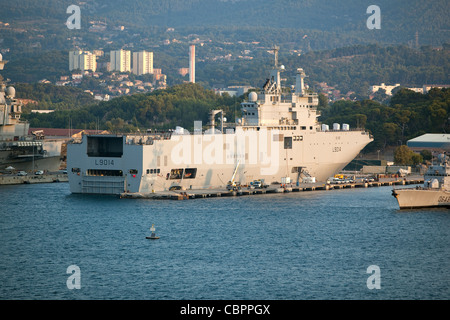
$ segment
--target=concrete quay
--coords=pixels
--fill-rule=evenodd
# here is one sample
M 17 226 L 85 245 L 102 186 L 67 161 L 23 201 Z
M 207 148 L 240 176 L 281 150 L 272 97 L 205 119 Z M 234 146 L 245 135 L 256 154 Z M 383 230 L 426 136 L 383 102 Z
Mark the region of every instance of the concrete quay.
M 31 174 L 24 176 L 20 176 L 12 174 L 8 174 L 0 175 L 0 185 L 7 185 L 26 184 L 45 183 L 64 182 L 68 182 L 68 178 L 67 174 L 59 173 L 46 173 L 42 175 L 31 175 Z
M 225 189 L 207 189 L 189 190 L 163 191 L 152 193 L 124 193 L 120 194 L 120 198 L 129 199 L 143 199 L 166 200 L 183 200 L 203 198 L 220 197 L 241 196 L 258 195 L 278 193 L 303 192 L 314 191 L 324 191 L 339 189 L 365 188 L 387 186 L 423 184 L 423 178 L 416 178 L 402 179 L 404 178 L 396 180 L 384 179 L 381 181 L 338 184 L 322 184 L 318 183 L 312 184 L 301 184 L 298 186 L 274 184 L 262 189 L 253 189 L 243 188 L 238 191 L 229 191 Z

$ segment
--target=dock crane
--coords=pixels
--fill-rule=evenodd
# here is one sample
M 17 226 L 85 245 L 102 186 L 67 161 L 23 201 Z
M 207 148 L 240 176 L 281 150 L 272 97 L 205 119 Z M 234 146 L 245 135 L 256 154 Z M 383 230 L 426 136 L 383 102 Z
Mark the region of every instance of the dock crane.
M 237 184 L 235 181 L 236 174 L 240 163 L 240 160 L 239 160 L 236 166 L 231 179 L 228 183 L 227 186 L 227 190 L 232 191 L 236 191 L 240 190 L 240 184 Z

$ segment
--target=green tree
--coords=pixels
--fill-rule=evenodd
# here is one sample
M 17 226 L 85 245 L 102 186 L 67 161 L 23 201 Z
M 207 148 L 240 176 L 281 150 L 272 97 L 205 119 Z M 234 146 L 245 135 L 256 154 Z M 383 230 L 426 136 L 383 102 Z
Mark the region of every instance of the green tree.
M 422 157 L 424 161 L 431 160 L 432 160 L 432 153 L 428 150 L 422 150 L 420 153 L 420 154 Z
M 395 116 L 400 124 L 401 124 L 401 136 L 402 142 L 403 142 L 405 127 L 409 121 L 410 119 L 411 111 L 407 110 L 399 110 L 395 115 Z
M 387 122 L 383 124 L 382 128 L 383 128 L 385 143 L 387 145 L 391 145 L 396 143 L 398 139 L 398 136 L 399 128 L 397 124 L 391 122 Z
M 326 109 L 328 106 L 328 97 L 325 95 L 321 93 L 318 95 L 319 101 L 318 109 L 321 110 Z
M 367 121 L 367 116 L 364 114 L 356 114 L 355 116 L 356 122 L 356 126 L 359 128 L 365 128 Z
M 386 90 L 381 88 L 376 92 L 375 92 L 373 96 L 373 100 L 379 101 L 380 102 L 384 102 L 388 100 L 389 96 L 386 94 Z
M 423 157 L 419 154 L 413 152 L 411 157 L 412 163 L 413 165 L 417 165 L 423 162 Z
M 416 155 L 410 148 L 405 145 L 404 145 L 397 147 L 394 152 L 394 160 L 395 164 L 400 165 L 405 165 L 416 164 L 421 162 L 421 157 L 420 155 Z M 420 158 L 416 157 L 419 156 Z

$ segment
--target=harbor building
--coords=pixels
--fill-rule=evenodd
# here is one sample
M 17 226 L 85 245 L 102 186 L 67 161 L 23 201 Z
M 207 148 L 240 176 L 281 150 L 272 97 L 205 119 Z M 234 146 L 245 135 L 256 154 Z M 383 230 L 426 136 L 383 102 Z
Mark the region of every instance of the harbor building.
M 153 74 L 153 52 L 141 51 L 137 52 L 133 52 L 133 68 L 132 72 L 137 75 L 148 74 Z
M 129 72 L 131 72 L 131 52 L 128 50 L 112 50 L 114 51 L 110 51 L 110 71 Z
M 411 139 L 407 141 L 407 146 L 415 151 L 419 151 L 426 150 L 442 152 L 450 152 L 450 134 L 425 134 L 418 137 Z

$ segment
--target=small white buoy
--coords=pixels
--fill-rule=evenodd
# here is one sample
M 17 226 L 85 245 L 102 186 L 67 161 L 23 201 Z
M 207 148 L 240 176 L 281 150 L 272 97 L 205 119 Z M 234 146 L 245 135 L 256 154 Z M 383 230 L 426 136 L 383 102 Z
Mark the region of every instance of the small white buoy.
M 154 225 L 153 223 L 152 226 L 150 229 L 151 233 L 152 232 L 150 236 L 146 237 L 148 239 L 159 239 L 159 238 L 157 235 L 156 237 Z

